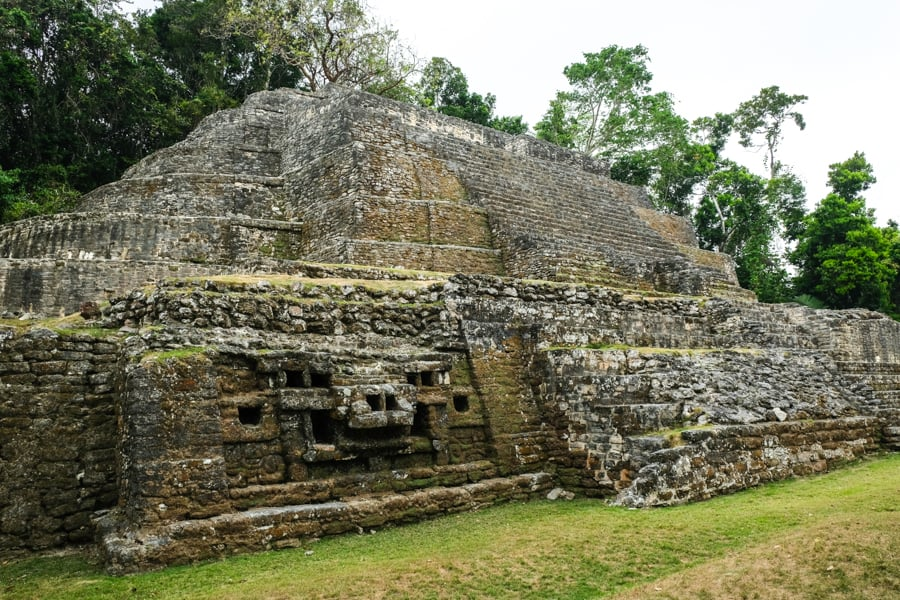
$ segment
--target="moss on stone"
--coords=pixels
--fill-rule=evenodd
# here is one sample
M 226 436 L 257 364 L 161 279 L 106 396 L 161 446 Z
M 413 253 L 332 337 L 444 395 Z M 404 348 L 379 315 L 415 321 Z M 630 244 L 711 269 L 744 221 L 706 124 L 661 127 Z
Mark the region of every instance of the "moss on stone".
M 644 433 L 638 436 L 632 437 L 649 438 L 658 437 L 663 438 L 667 441 L 670 447 L 676 447 L 686 444 L 681 434 L 687 431 L 711 430 L 717 426 L 713 424 L 706 424 L 704 425 L 691 425 L 675 428 Z
M 342 287 L 347 286 L 359 287 L 369 291 L 419 290 L 444 281 L 444 279 L 366 279 L 340 278 L 311 278 L 280 274 L 227 274 L 229 275 L 199 276 L 167 279 L 167 283 L 176 286 L 194 285 L 199 286 L 208 281 L 228 286 L 243 287 L 266 283 L 275 288 L 290 288 L 299 285 L 299 291 L 321 288 L 338 290 Z
M 560 345 L 548 347 L 545 351 L 550 352 L 581 350 L 636 352 L 642 355 L 655 355 L 691 356 L 718 353 L 732 353 L 756 355 L 763 355 L 763 350 L 756 348 L 678 348 L 635 346 L 624 344 L 590 343 L 582 345 Z
M 178 348 L 162 351 L 156 351 L 145 354 L 141 358 L 141 362 L 148 361 L 153 361 L 161 363 L 173 360 L 178 361 L 206 353 L 209 348 L 197 346 L 190 346 L 188 347 Z
M 52 330 L 59 335 L 64 336 L 85 335 L 93 338 L 102 339 L 112 336 L 116 336 L 120 333 L 115 329 L 109 329 L 98 327 L 81 327 L 77 328 L 53 328 Z

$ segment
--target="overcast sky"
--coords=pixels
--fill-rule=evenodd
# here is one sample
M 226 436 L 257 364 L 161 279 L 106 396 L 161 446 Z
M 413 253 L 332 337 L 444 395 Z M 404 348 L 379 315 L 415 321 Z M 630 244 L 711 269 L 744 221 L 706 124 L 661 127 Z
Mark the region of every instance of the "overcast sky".
M 421 0 L 368 0 L 374 15 L 396 28 L 421 57 L 446 57 L 467 75 L 471 91 L 497 96 L 496 112 L 501 115 L 522 115 L 532 127 L 540 119 L 557 90 L 567 87 L 562 68 L 582 59 L 582 52 L 596 52 L 609 45 L 632 46 L 640 43 L 650 50 L 653 91 L 669 91 L 675 98 L 677 112 L 688 119 L 730 111 L 765 87 L 777 84 L 784 93 L 808 95 L 809 100 L 799 108 L 808 125 L 802 133 L 790 124 L 778 155 L 806 184 L 810 209 L 826 194 L 827 165 L 847 159 L 859 149 L 873 165 L 879 182 L 866 193 L 867 205 L 875 208 L 880 225 L 890 218 L 900 222 L 900 173 L 897 160 L 900 141 L 897 84 L 900 79 L 900 2 L 893 0 L 755 0 L 749 3 L 724 0 L 556 0 L 542 3 L 523 0 L 454 0 L 450 2 L 428 2 Z M 761 174 L 764 170 L 761 153 L 734 157 Z

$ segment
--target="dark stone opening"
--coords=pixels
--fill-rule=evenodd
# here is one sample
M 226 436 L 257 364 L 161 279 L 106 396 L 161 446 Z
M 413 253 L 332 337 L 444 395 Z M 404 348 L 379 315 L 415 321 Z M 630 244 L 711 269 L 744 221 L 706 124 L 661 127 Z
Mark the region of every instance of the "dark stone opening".
M 380 395 L 374 394 L 366 394 L 366 401 L 369 405 L 373 411 L 379 411 L 383 410 L 381 399 Z
M 399 410 L 399 405 L 396 396 L 393 394 L 385 394 L 385 410 Z
M 289 370 L 285 370 L 286 380 L 285 387 L 294 388 L 299 388 L 308 387 L 306 384 L 303 371 Z
M 428 425 L 429 419 L 429 407 L 426 405 L 418 405 L 414 413 L 413 423 L 410 431 L 411 435 L 420 436 L 427 436 L 429 429 Z
M 314 442 L 324 444 L 334 444 L 335 440 L 335 426 L 334 422 L 331 418 L 328 410 L 315 410 L 310 412 L 310 418 L 313 432 Z
M 320 373 L 312 372 L 310 375 L 310 381 L 311 387 L 318 388 L 327 388 L 331 387 L 331 382 L 332 378 L 330 373 Z
M 426 387 L 430 387 L 435 385 L 435 376 L 434 378 L 435 373 L 432 371 L 424 371 L 420 373 L 421 377 L 421 385 Z
M 464 395 L 453 395 L 453 406 L 456 411 L 461 413 L 466 412 L 470 409 L 469 400 L 468 396 Z
M 420 385 L 419 379 L 418 377 L 418 373 L 413 372 L 406 374 L 406 379 L 408 384 L 417 386 Z
M 238 417 L 241 424 L 251 426 L 260 425 L 262 413 L 261 407 L 257 406 L 238 406 Z

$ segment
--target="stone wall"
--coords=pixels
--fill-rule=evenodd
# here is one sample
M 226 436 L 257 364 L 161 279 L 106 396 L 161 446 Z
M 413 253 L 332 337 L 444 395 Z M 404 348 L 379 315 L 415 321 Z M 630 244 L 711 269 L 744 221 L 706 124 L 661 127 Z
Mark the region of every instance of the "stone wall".
M 547 493 L 551 486 L 550 477 L 544 473 L 463 483 L 447 488 L 438 486 L 430 488 L 369 498 L 353 497 L 345 501 L 248 509 L 240 513 L 174 524 L 140 538 L 118 537 L 119 530 L 106 536 L 107 543 L 118 551 L 108 557 L 108 570 L 117 574 L 163 567 L 175 562 L 186 563 L 230 556 L 237 554 L 300 546 L 303 540 L 318 539 L 325 536 L 371 531 L 392 524 L 416 522 L 450 513 L 476 510 L 503 501 L 533 499 Z M 456 479 L 465 480 L 464 475 Z
M 220 266 L 157 261 L 136 261 L 124 262 L 116 260 L 12 259 L 0 259 L 0 288 L 4 292 L 0 298 L 4 312 L 15 314 L 33 314 L 53 315 L 59 312 L 66 314 L 78 312 L 86 298 L 101 303 L 124 290 L 153 286 L 155 282 L 171 277 L 219 273 L 225 270 Z
M 552 425 L 554 432 L 544 437 L 543 457 L 553 465 L 560 484 L 587 495 L 605 495 L 629 490 L 648 452 L 666 448 L 647 433 L 716 424 L 721 431 L 741 423 L 770 427 L 774 442 L 788 447 L 783 464 L 757 463 L 753 475 L 721 485 L 713 480 L 693 497 L 683 489 L 678 498 L 693 499 L 734 490 L 766 479 L 758 470 L 764 467 L 784 476 L 807 472 L 795 455 L 814 456 L 814 442 L 779 441 L 781 423 L 803 423 L 813 420 L 830 435 L 820 457 L 831 462 L 849 459 L 872 449 L 879 442 L 896 445 L 900 365 L 845 361 L 855 353 L 892 358 L 898 326 L 890 318 L 866 311 L 815 311 L 794 305 L 761 305 L 722 300 L 635 296 L 601 288 L 459 276 L 449 282 L 452 298 L 448 302 L 463 319 L 477 323 L 483 338 L 487 321 L 503 332 L 490 342 L 496 348 L 515 332 L 529 339 L 534 351 L 522 365 L 532 382 L 531 402 L 538 404 L 543 428 Z M 740 469 L 744 454 L 714 458 L 723 470 Z M 667 458 L 682 456 L 673 452 L 659 456 L 656 469 L 674 470 Z M 686 472 L 681 461 L 681 476 L 703 481 L 705 470 Z M 857 414 L 881 417 L 866 421 L 864 435 L 858 432 Z M 858 340 L 865 340 L 865 349 L 847 350 Z M 650 495 L 642 503 L 652 505 L 659 497 Z M 707 449 L 679 450 L 703 455 Z M 660 480 L 661 487 L 676 485 Z
M 97 511 L 113 508 L 118 500 L 116 477 L 116 423 L 114 387 L 118 364 L 118 338 L 113 332 L 103 330 L 55 332 L 41 327 L 22 330 L 3 328 L 0 332 L 0 512 L 0 551 L 15 548 L 41 549 L 93 541 L 95 532 L 91 519 Z
M 82 197 L 77 212 L 92 215 L 94 219 L 102 219 L 119 213 L 179 216 L 241 216 L 249 218 L 276 219 L 289 216 L 290 204 L 284 190 L 284 178 L 252 175 L 228 175 L 199 172 L 177 172 L 169 174 L 143 174 L 141 170 L 129 171 L 131 176 L 98 188 Z M 205 150 L 201 146 L 196 152 L 201 153 Z
M 825 472 L 839 464 L 856 459 L 877 448 L 879 427 L 876 419 L 863 417 L 779 423 L 765 423 L 681 432 L 675 439 L 675 446 L 656 450 L 633 462 L 640 469 L 634 474 L 635 480 L 617 496 L 617 503 L 628 507 L 663 506 L 707 499 L 773 481 Z
M 0 230 L 0 256 L 17 259 L 26 258 L 78 260 L 163 261 L 226 265 L 235 263 L 249 256 L 272 256 L 283 259 L 295 259 L 300 256 L 304 245 L 302 225 L 280 221 L 242 218 L 156 216 L 133 214 L 117 214 L 115 227 L 94 214 L 74 213 L 20 221 Z
M 865 311 L 834 312 L 672 296 L 643 296 L 592 286 L 468 275 L 436 280 L 434 274 L 305 264 L 302 275 L 209 276 L 172 280 L 112 300 L 97 330 L 64 334 L 42 329 L 7 336 L 3 347 L 0 427 L 4 428 L 0 482 L 5 548 L 50 547 L 86 540 L 96 533 L 112 569 L 121 572 L 256 549 L 297 544 L 309 537 L 405 521 L 543 493 L 555 485 L 585 496 L 619 497 L 622 503 L 647 506 L 700 499 L 780 477 L 815 472 L 876 449 L 896 414 L 883 409 L 900 388 L 900 368 L 889 362 L 864 372 L 850 372 L 846 341 L 865 337 L 875 355 L 890 358 L 896 323 Z M 65 440 L 61 450 L 39 446 L 46 435 Z
M 123 468 L 119 484 L 120 507 L 102 520 L 105 553 L 114 569 L 131 570 L 159 562 L 171 563 L 270 545 L 296 544 L 303 537 L 418 518 L 546 492 L 551 482 L 541 449 L 529 441 L 540 427 L 537 407 L 522 396 L 521 350 L 466 352 L 456 321 L 443 307 L 443 282 L 406 280 L 384 286 L 369 282 L 311 285 L 309 281 L 272 280 L 236 281 L 217 278 L 175 282 L 150 293 L 136 292 L 112 304 L 106 325 L 151 328 L 130 343 L 120 407 L 119 443 Z M 297 512 L 296 521 L 259 540 L 246 520 L 259 505 L 273 507 L 262 514 Z M 198 519 L 225 533 L 190 543 L 185 533 Z M 334 504 L 367 507 L 364 519 L 353 511 L 330 514 Z M 321 521 L 307 523 L 305 506 L 314 507 Z

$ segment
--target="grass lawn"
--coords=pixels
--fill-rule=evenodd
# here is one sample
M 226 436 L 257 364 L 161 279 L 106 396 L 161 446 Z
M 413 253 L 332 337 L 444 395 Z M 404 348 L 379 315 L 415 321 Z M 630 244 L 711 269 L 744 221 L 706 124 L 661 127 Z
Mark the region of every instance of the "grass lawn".
M 107 576 L 97 564 L 78 554 L 0 560 L 0 595 L 2 599 L 150 598 L 154 599 L 433 598 L 845 598 L 900 599 L 900 453 L 864 461 L 823 476 L 779 483 L 689 506 L 635 511 L 605 506 L 601 501 L 584 500 L 512 504 L 413 525 L 322 540 L 298 549 L 243 556 L 222 561 L 121 578 Z

